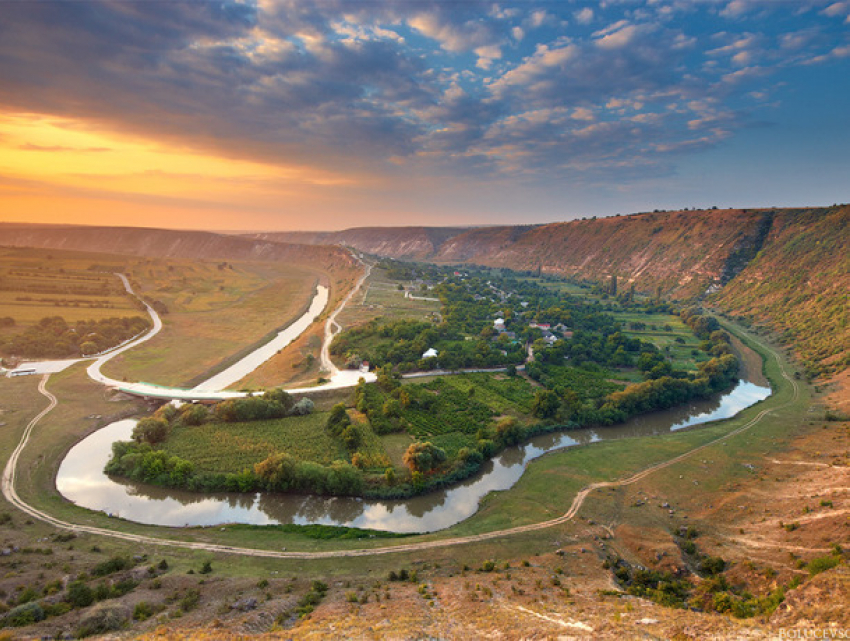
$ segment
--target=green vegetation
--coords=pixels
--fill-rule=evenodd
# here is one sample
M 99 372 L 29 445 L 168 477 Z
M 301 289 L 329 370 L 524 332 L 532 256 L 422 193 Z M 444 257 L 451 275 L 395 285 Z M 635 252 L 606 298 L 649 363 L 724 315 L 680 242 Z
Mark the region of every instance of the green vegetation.
M 342 393 L 331 409 L 308 414 L 313 407 L 277 389 L 260 396 L 223 401 L 210 408 L 188 405 L 178 409 L 167 405 L 136 425 L 133 443 L 116 444 L 107 471 L 141 481 L 196 490 L 303 492 L 401 498 L 445 486 L 476 473 L 487 458 L 538 433 L 586 425 L 608 425 L 638 414 L 714 394 L 734 382 L 738 361 L 729 353 L 728 334 L 717 329 L 717 322 L 690 309 L 682 312 L 683 322 L 692 327 L 713 357 L 700 363 L 694 371 L 676 370 L 656 345 L 624 334 L 619 324 L 596 303 L 543 288 L 527 281 L 451 275 L 431 267 L 427 277 L 445 279 L 432 287 L 444 301 L 441 324 L 400 320 L 389 324 L 371 323 L 344 333 L 334 344 L 350 360 L 374 359 L 379 366 L 376 384 L 359 383 L 352 397 Z M 439 358 L 420 359 L 419 364 L 491 366 L 508 363 L 505 373 L 479 372 L 401 383 L 401 372 L 413 366 L 416 352 L 434 343 L 444 350 Z M 611 379 L 622 369 L 636 370 L 645 381 L 627 386 Z M 519 376 L 512 360 L 522 360 L 530 348 L 535 358 L 526 365 L 526 377 Z M 402 433 L 413 439 L 400 446 L 387 437 Z

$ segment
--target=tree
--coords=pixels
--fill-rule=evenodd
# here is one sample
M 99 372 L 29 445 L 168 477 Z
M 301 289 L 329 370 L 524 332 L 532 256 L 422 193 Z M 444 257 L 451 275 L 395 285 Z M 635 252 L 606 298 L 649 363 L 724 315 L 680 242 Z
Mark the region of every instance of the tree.
M 334 405 L 327 420 L 326 427 L 328 431 L 337 436 L 340 436 L 343 432 L 351 423 L 344 403 L 339 403 Z
M 254 466 L 254 473 L 265 485 L 269 489 L 285 490 L 289 488 L 295 478 L 296 463 L 295 459 L 289 454 L 282 452 L 277 452 L 271 454 L 265 459 Z
M 180 419 L 184 425 L 193 426 L 202 425 L 208 419 L 209 413 L 208 409 L 204 405 L 198 404 L 187 404 L 182 407 L 180 411 Z
M 134 428 L 132 434 L 133 439 L 138 443 L 146 442 L 153 445 L 162 442 L 167 438 L 169 431 L 169 425 L 164 419 L 148 417 L 140 420 Z
M 555 416 L 560 404 L 558 396 L 553 390 L 538 390 L 535 395 L 532 405 L 532 414 L 538 418 L 550 418 Z
M 290 410 L 290 414 L 294 416 L 300 416 L 307 415 L 313 412 L 315 406 L 313 401 L 307 397 L 303 397 L 296 402 Z
M 446 454 L 444 450 L 435 446 L 430 442 L 417 442 L 410 445 L 403 456 L 403 463 L 413 472 L 427 472 L 433 469 L 446 460 Z
M 498 421 L 495 427 L 495 432 L 497 439 L 505 445 L 514 445 L 520 442 L 524 435 L 522 427 L 518 425 L 516 419 L 512 417 L 504 417 Z

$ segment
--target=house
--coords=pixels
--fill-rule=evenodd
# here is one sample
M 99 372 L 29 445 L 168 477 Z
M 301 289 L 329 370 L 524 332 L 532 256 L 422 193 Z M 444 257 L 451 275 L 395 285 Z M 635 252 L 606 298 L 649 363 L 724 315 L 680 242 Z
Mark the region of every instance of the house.
M 547 344 L 551 346 L 557 340 L 558 340 L 556 336 L 549 331 L 544 329 L 542 338 Z
M 495 330 L 501 332 L 505 330 L 505 320 L 502 318 L 498 318 L 494 320 L 493 326 Z
M 422 355 L 423 359 L 436 357 L 438 356 L 438 352 L 437 350 L 433 348 L 429 348 L 429 349 L 425 351 Z
M 370 365 L 369 361 L 363 361 L 360 365 L 358 370 L 362 373 L 368 373 L 370 370 Z
M 533 321 L 529 323 L 529 327 L 532 328 L 538 328 L 545 332 L 545 331 L 549 331 L 551 329 L 551 325 L 548 323 L 541 323 L 533 322 Z

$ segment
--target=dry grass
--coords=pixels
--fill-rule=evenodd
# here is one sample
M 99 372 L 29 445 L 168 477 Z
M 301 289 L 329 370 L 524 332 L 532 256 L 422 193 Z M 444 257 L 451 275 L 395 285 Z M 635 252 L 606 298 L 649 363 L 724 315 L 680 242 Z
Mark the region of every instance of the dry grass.
M 145 264 L 138 279 L 146 294 L 165 302 L 170 311 L 163 319 L 165 328 L 151 340 L 109 362 L 103 372 L 119 380 L 144 381 L 167 385 L 188 385 L 207 377 L 227 358 L 257 342 L 298 315 L 310 299 L 318 276 L 304 269 L 280 265 L 256 264 L 233 264 L 233 269 L 218 270 L 216 265 L 196 262 L 190 265 L 176 265 L 174 271 Z M 185 282 L 192 282 L 191 290 L 182 289 Z

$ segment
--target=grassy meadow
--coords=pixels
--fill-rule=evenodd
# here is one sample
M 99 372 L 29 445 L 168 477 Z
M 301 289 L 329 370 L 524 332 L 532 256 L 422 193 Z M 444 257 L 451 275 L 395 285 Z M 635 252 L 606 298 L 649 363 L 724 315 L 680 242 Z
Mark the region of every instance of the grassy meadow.
M 375 267 L 359 292 L 352 299 L 337 319 L 344 328 L 349 328 L 369 321 L 374 318 L 382 318 L 389 321 L 406 319 L 426 320 L 440 313 L 440 302 L 418 300 L 405 297 L 404 292 L 398 289 L 399 285 L 412 287 L 412 283 L 388 278 L 385 268 Z M 414 287 L 412 295 L 422 297 L 434 297 L 434 293 L 417 291 Z
M 158 301 L 169 310 L 163 317 L 164 329 L 148 342 L 110 361 L 104 368 L 104 373 L 119 380 L 143 381 L 166 385 L 187 386 L 198 383 L 214 373 L 236 355 L 261 341 L 266 336 L 299 315 L 309 303 L 318 278 L 316 274 L 304 268 L 262 263 L 143 260 L 132 272 L 132 280 L 144 297 Z

